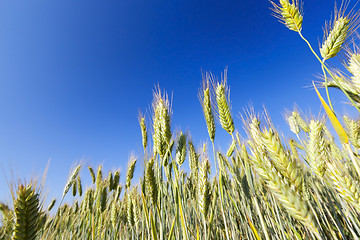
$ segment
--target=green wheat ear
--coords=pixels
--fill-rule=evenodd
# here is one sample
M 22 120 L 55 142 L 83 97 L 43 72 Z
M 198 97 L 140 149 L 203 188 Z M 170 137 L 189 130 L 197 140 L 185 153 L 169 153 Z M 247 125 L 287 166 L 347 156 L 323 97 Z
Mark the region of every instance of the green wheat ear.
M 162 159 L 164 158 L 172 136 L 171 129 L 171 107 L 170 102 L 166 93 L 162 93 L 159 88 L 154 91 L 154 96 L 152 105 L 153 115 L 153 148 L 154 154 L 159 154 Z
M 176 155 L 175 157 L 176 161 L 180 166 L 184 163 L 186 155 L 186 144 L 187 138 L 186 140 L 186 135 L 184 135 L 181 131 L 178 137 L 176 151 Z
M 40 206 L 39 195 L 32 183 L 25 186 L 20 184 L 16 193 L 16 198 L 14 202 L 15 216 L 15 225 L 13 233 L 13 238 L 11 239 L 18 240 L 32 240 L 36 238 L 37 234 L 40 215 Z
M 135 168 L 135 167 L 137 160 L 133 155 L 131 158 L 131 159 L 128 169 L 127 174 L 125 188 L 128 189 L 129 189 L 131 184 L 131 180 L 132 180 Z
M 231 134 L 235 131 L 233 119 L 231 113 L 230 104 L 229 93 L 229 89 L 227 85 L 227 69 L 226 71 L 225 69 L 223 78 L 221 82 L 222 83 L 217 83 L 216 90 L 216 94 L 217 112 L 222 128 L 228 132 L 230 134 Z
M 211 73 L 210 73 L 203 74 L 203 76 L 202 88 L 199 92 L 199 99 L 202 106 L 205 119 L 210 140 L 214 141 L 216 131 L 214 117 L 212 107 L 212 101 L 210 91 L 210 86 L 213 82 L 213 78 Z
M 146 125 L 145 121 L 145 117 L 140 113 L 139 114 L 139 124 L 141 129 L 142 137 L 142 142 L 144 150 L 146 149 L 147 145 L 148 138 Z

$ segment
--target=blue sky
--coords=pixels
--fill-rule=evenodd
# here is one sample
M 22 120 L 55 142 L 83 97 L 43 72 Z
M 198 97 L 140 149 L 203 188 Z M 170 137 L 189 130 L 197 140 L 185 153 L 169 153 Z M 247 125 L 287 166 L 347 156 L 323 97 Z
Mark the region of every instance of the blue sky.
M 293 109 L 295 103 L 306 112 L 318 113 L 321 105 L 310 85 L 320 71 L 320 66 L 296 33 L 287 29 L 271 15 L 271 4 L 264 0 L 245 1 L 219 0 L 146 1 L 142 0 L 94 1 L 56 1 L 35 0 L 31 1 L 0 1 L 0 183 L 1 201 L 9 198 L 10 194 L 5 175 L 11 182 L 19 178 L 28 180 L 33 176 L 41 176 L 49 159 L 50 165 L 47 176 L 46 189 L 50 196 L 60 197 L 70 169 L 74 162 L 84 159 L 86 165 L 96 166 L 103 163 L 105 170 L 122 169 L 121 179 L 125 179 L 128 157 L 132 151 L 142 160 L 141 135 L 138 123 L 138 111 L 149 113 L 153 89 L 156 84 L 173 96 L 173 130 L 189 130 L 196 145 L 208 139 L 205 123 L 197 96 L 201 83 L 201 71 L 211 71 L 218 76 L 228 66 L 228 82 L 231 88 L 231 98 L 236 127 L 242 131 L 239 115 L 251 102 L 257 112 L 261 112 L 264 104 L 277 127 L 286 128 L 283 116 L 286 109 Z M 334 7 L 333 1 L 321 0 L 306 0 L 303 6 L 304 11 L 303 34 L 317 47 L 322 38 L 324 22 L 329 19 Z M 217 146 L 224 149 L 231 139 L 218 127 Z M 335 98 L 335 104 L 343 110 L 341 102 L 345 98 Z M 81 175 L 87 178 L 89 172 L 85 171 Z M 330 64 L 336 64 L 338 60 L 332 60 Z M 142 169 L 139 163 L 137 170 Z

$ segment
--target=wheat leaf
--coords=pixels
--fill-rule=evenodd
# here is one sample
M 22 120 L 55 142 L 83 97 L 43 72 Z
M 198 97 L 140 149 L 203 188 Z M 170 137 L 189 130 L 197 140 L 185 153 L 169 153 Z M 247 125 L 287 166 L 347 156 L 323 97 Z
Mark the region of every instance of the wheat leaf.
M 319 92 L 314 83 L 313 84 L 313 85 L 320 100 L 331 122 L 335 130 L 339 136 L 341 142 L 344 143 L 348 143 L 348 137 L 346 133 L 341 124 L 337 118 L 334 113 L 327 104 L 322 97 Z

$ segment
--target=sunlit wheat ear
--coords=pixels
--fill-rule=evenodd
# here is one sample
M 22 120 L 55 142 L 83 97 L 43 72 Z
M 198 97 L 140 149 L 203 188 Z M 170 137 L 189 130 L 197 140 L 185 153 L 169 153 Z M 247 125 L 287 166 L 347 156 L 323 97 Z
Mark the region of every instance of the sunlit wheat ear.
M 359 187 L 360 183 L 352 178 L 351 175 L 344 173 L 344 167 L 341 163 L 337 163 L 336 165 L 329 163 L 328 164 L 328 170 L 329 168 L 328 174 L 330 178 L 331 179 L 335 189 L 339 192 L 340 196 L 353 206 L 359 211 L 360 211 L 360 189 Z
M 178 137 L 176 152 L 176 160 L 177 164 L 181 166 L 184 162 L 186 157 L 186 135 L 184 135 L 181 131 Z
M 360 127 L 359 122 L 356 121 L 352 119 L 350 119 L 346 116 L 343 117 L 347 130 L 347 133 L 350 140 L 353 145 L 357 148 L 359 148 L 359 139 Z
M 217 83 L 216 90 L 216 91 L 217 112 L 222 128 L 225 130 L 231 135 L 234 131 L 234 124 L 233 119 L 231 114 L 229 94 L 229 89 L 227 85 L 227 70 L 225 70 L 224 73 L 222 81 Z
M 96 184 L 96 188 L 99 189 L 99 187 L 102 182 L 103 175 L 102 172 L 102 167 L 101 164 L 98 168 L 96 176 L 96 182 L 95 180 Z
M 236 147 L 236 142 L 237 141 L 233 140 L 227 151 L 226 155 L 229 157 L 232 155 Z
M 157 204 L 158 188 L 154 170 L 153 166 L 154 164 L 154 158 L 151 158 L 148 162 L 146 168 L 145 177 L 145 181 L 147 193 L 150 197 L 153 203 L 155 207 Z
M 303 19 L 302 13 L 299 2 L 294 0 L 291 1 L 291 3 L 287 0 L 280 0 L 278 5 L 271 1 L 270 1 L 272 4 L 274 8 L 272 9 L 274 13 L 274 16 L 280 20 L 288 29 L 298 32 L 301 32 Z
M 39 195 L 36 190 L 32 183 L 25 186 L 21 184 L 18 187 L 16 194 L 16 198 L 14 202 L 15 222 L 12 239 L 17 240 L 31 240 L 36 239 L 38 229 L 38 225 L 40 216 L 40 204 Z
M 320 53 L 324 60 L 334 57 L 337 55 L 343 46 L 343 45 L 352 33 L 358 28 L 359 21 L 359 13 L 355 13 L 355 14 L 351 12 L 345 15 L 345 11 L 348 4 L 343 2 L 339 10 L 335 9 L 334 18 L 333 22 L 326 24 L 324 32 L 324 39 L 322 45 L 320 49 Z
M 192 171 L 196 171 L 198 170 L 199 162 L 199 155 L 196 151 L 192 141 L 190 138 L 188 142 L 189 150 L 189 164 L 190 168 Z
M 360 93 L 360 54 L 358 48 L 355 52 L 348 50 L 347 51 L 347 56 L 348 58 L 347 65 L 345 65 L 345 66 L 351 74 L 351 82 L 353 86 L 356 90 L 356 92 Z
M 71 175 L 68 180 L 67 184 L 65 186 L 63 193 L 63 197 L 65 196 L 70 189 L 71 187 L 74 183 L 79 173 L 82 166 L 80 165 L 78 165 L 73 171 Z
M 339 71 L 335 69 L 332 73 L 332 74 L 334 78 L 331 78 L 327 83 L 325 82 L 324 81 L 323 86 L 331 87 L 339 89 L 343 89 L 355 103 L 359 106 L 360 106 L 360 90 L 352 81 L 352 80 L 347 77 Z
M 142 136 L 142 141 L 143 147 L 145 150 L 147 146 L 147 142 L 148 138 L 146 125 L 145 120 L 145 118 L 140 112 L 139 117 L 139 122 L 141 130 Z
M 308 162 L 310 166 L 312 171 L 316 174 L 322 178 L 326 170 L 326 161 L 327 151 L 324 139 L 324 136 L 323 123 L 319 121 L 311 120 L 309 126 L 310 131 L 309 134 L 309 138 L 306 149 Z
M 302 173 L 301 169 L 297 166 L 296 161 L 290 158 L 289 154 L 285 150 L 282 144 L 278 135 L 275 131 L 271 129 L 267 130 L 265 129 L 263 133 L 263 137 L 269 158 L 271 158 L 272 163 L 287 182 L 289 186 L 297 190 L 301 188 L 302 182 Z
M 133 227 L 135 223 L 134 218 L 134 213 L 132 198 L 131 193 L 128 193 L 126 197 L 126 211 L 127 221 L 131 227 Z
M 125 188 L 128 189 L 129 189 L 131 184 L 131 180 L 132 180 L 135 168 L 135 167 L 137 160 L 133 155 L 130 160 L 130 161 L 127 173 Z
M 99 193 L 97 197 L 96 204 L 97 210 L 101 212 L 104 212 L 106 208 L 107 200 L 107 189 L 105 185 L 103 183 L 100 187 L 99 185 Z
M 163 158 L 169 145 L 172 134 L 171 131 L 171 109 L 170 102 L 166 93 L 162 94 L 160 89 L 156 89 L 154 92 L 154 97 L 152 105 L 153 117 L 153 150 L 154 154 L 159 154 L 161 158 Z
M 137 190 L 135 187 L 132 194 L 132 204 L 134 217 L 134 221 L 136 229 L 139 229 L 140 217 L 140 206 L 139 199 L 137 195 Z
M 278 143 L 268 145 L 270 141 L 266 140 L 265 143 L 262 138 L 258 120 L 254 116 L 249 125 L 249 132 L 252 139 L 249 143 L 250 148 L 253 154 L 250 158 L 252 162 L 254 169 L 262 180 L 275 195 L 280 202 L 282 206 L 286 209 L 289 214 L 311 229 L 313 233 L 318 234 L 313 216 L 306 202 L 301 197 L 300 193 L 297 189 L 300 181 L 299 182 L 296 176 L 295 179 L 291 176 L 294 172 L 301 180 L 301 176 L 298 176 L 296 167 L 292 166 L 291 161 L 281 173 L 276 167 L 281 168 L 281 164 L 286 161 L 281 160 L 278 164 L 276 159 L 284 154 L 279 154 L 279 146 L 275 147 Z M 273 156 L 275 159 L 269 159 L 267 155 Z M 268 153 L 261 149 L 265 146 Z M 289 183 L 294 182 L 295 187 Z M 270 138 L 271 142 L 275 138 Z M 260 143 L 263 146 L 259 146 Z
M 199 99 L 201 103 L 205 119 L 210 140 L 214 141 L 216 131 L 214 117 L 212 107 L 212 102 L 210 90 L 210 86 L 213 80 L 212 77 L 211 73 L 207 73 L 204 75 L 203 73 L 202 88 L 199 92 Z
M 287 117 L 287 121 L 291 131 L 296 134 L 299 134 L 300 132 L 300 127 L 297 121 L 296 122 L 296 118 L 292 115 L 291 115 Z
M 293 111 L 292 113 L 292 117 L 293 117 L 296 123 L 303 131 L 308 133 L 309 132 L 309 128 L 308 124 L 300 115 L 297 111 Z
M 326 60 L 336 56 L 341 49 L 342 46 L 346 40 L 348 33 L 350 20 L 346 17 L 339 17 L 332 22 L 332 26 L 325 30 L 325 33 L 324 40 L 320 49 L 321 56 Z
M 298 192 L 290 188 L 289 184 L 284 184 L 280 177 L 276 172 L 276 170 L 269 172 L 270 181 L 268 181 L 268 185 L 282 205 L 288 212 L 292 216 L 298 220 L 303 224 L 311 229 L 313 233 L 318 234 L 317 227 L 314 217 L 307 203 L 303 200 Z
M 242 157 L 246 158 L 252 165 L 258 175 L 265 181 L 269 180 L 268 172 L 271 168 L 270 163 L 265 157 L 266 153 L 265 145 L 263 141 L 262 134 L 260 128 L 260 122 L 257 117 L 251 116 L 247 127 L 250 140 L 248 141 L 248 145 L 252 155 L 250 157 L 247 153 L 245 146 L 243 146 L 242 151 Z
M 204 158 L 201 163 L 201 166 L 199 171 L 198 184 L 198 195 L 197 193 L 198 198 L 198 202 L 200 210 L 206 219 L 207 217 L 210 204 L 210 185 L 208 177 L 208 170 L 210 169 L 210 165 L 208 159 Z
M 110 215 L 110 220 L 112 224 L 113 228 L 117 228 L 116 227 L 118 223 L 118 219 L 119 215 L 118 204 L 117 206 L 116 202 L 113 202 L 111 206 Z

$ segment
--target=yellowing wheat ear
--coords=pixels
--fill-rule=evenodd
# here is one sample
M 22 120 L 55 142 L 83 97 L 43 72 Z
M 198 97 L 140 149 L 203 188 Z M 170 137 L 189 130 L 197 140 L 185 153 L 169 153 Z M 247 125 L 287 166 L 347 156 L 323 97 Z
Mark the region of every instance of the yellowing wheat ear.
M 299 2 L 297 1 L 292 1 L 290 4 L 289 0 L 280 0 L 278 5 L 271 1 L 269 2 L 271 2 L 273 6 L 274 16 L 278 18 L 286 27 L 293 31 L 300 32 L 302 28 L 303 17 L 301 11 L 299 7 Z

